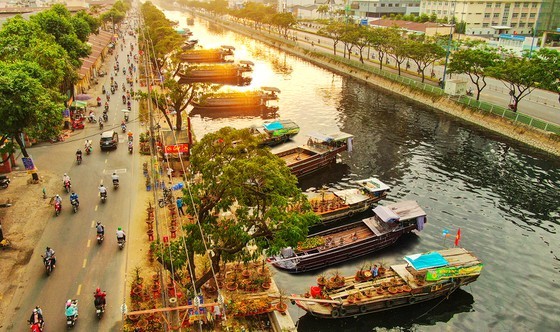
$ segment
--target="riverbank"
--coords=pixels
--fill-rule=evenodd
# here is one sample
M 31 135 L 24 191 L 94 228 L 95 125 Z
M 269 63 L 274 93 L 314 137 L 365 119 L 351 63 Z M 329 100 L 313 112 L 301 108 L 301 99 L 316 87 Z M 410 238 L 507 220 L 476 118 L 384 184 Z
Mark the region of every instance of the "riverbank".
M 429 108 L 435 111 L 442 112 L 530 146 L 556 156 L 560 156 L 560 137 L 519 123 L 514 123 L 507 119 L 491 114 L 469 108 L 454 101 L 446 95 L 440 96 L 421 91 L 405 85 L 373 74 L 340 62 L 326 56 L 326 54 L 315 49 L 307 49 L 291 43 L 283 43 L 280 38 L 262 31 L 257 30 L 229 21 L 220 20 L 199 12 L 191 11 L 191 13 L 221 26 L 226 29 L 242 34 L 288 53 L 306 60 L 316 65 L 347 77 L 351 77 L 389 93 L 404 97 L 410 101 Z

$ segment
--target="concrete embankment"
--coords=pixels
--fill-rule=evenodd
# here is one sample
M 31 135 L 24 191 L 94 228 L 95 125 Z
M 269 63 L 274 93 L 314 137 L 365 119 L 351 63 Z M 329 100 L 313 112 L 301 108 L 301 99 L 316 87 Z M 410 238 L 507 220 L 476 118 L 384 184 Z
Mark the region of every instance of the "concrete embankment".
M 507 119 L 485 112 L 468 108 L 445 96 L 436 96 L 384 78 L 339 62 L 324 56 L 319 52 L 295 45 L 291 43 L 283 43 L 277 36 L 268 34 L 264 31 L 256 30 L 230 21 L 226 21 L 196 12 L 191 13 L 220 25 L 226 29 L 242 34 L 288 53 L 304 59 L 314 64 L 345 76 L 351 77 L 395 95 L 406 98 L 410 101 L 428 107 L 433 110 L 443 112 L 494 132 L 556 156 L 560 156 L 560 137 L 551 133 L 547 133 L 519 123 L 514 123 Z

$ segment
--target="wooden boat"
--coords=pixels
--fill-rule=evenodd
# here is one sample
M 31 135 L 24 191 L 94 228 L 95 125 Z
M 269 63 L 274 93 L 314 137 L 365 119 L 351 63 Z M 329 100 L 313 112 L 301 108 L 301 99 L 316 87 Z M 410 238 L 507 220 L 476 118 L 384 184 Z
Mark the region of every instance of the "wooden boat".
M 265 109 L 269 110 L 275 108 L 269 104 L 269 102 L 278 100 L 279 89 L 271 87 L 262 87 L 258 90 L 238 92 L 227 92 L 202 94 L 202 96 L 193 98 L 191 103 L 194 107 L 200 110 L 234 110 L 238 109 L 257 110 Z
M 334 163 L 338 154 L 346 150 L 351 153 L 352 145 L 353 135 L 342 132 L 328 135 L 318 133 L 310 134 L 306 145 L 279 152 L 274 154 L 284 160 L 295 176 L 300 178 L 330 164 Z
M 255 135 L 261 137 L 262 141 L 261 146 L 273 146 L 281 144 L 286 142 L 299 133 L 300 129 L 296 123 L 288 119 L 283 120 L 278 120 L 265 122 L 261 127 L 255 127 L 251 128 L 251 132 Z
M 405 201 L 385 206 L 379 206 L 373 209 L 375 216 L 352 223 L 322 231 L 311 235 L 295 249 L 289 247 L 282 250 L 280 255 L 268 259 L 273 266 L 291 273 L 299 273 L 317 269 L 349 260 L 361 256 L 367 255 L 394 244 L 401 236 L 414 230 L 422 231 L 426 219 L 426 214 L 415 201 Z
M 320 218 L 323 223 L 334 222 L 364 212 L 370 208 L 376 203 L 385 198 L 390 188 L 385 184 L 376 178 L 370 178 L 354 182 L 360 186 L 357 188 L 339 190 L 322 190 L 305 193 L 314 211 Z
M 221 84 L 229 81 L 242 83 L 252 81 L 250 76 L 253 70 L 253 62 L 249 61 L 240 61 L 239 64 L 219 64 L 201 65 L 189 66 L 185 72 L 181 72 L 177 74 L 179 84 L 185 84 L 198 82 L 207 83 L 212 83 Z M 245 84 L 236 84 L 239 85 L 247 85 Z
M 186 20 L 187 25 L 194 25 L 194 18 L 192 17 L 187 17 Z
M 230 57 L 234 54 L 235 47 L 223 45 L 219 48 L 188 50 L 179 55 L 179 57 L 182 61 L 186 61 L 190 63 L 202 63 L 225 62 L 230 62 L 234 60 Z
M 185 41 L 183 45 L 181 46 L 182 50 L 188 50 L 194 48 L 194 47 L 198 42 L 198 40 L 194 39 L 190 39 L 186 41 Z
M 335 277 L 325 284 L 311 287 L 309 292 L 301 296 L 291 296 L 292 302 L 313 316 L 324 318 L 338 318 L 351 317 L 388 310 L 397 309 L 438 298 L 447 297 L 462 286 L 472 283 L 479 277 L 483 267 L 483 262 L 472 253 L 463 248 L 451 248 L 423 254 L 405 256 L 406 264 L 393 265 L 375 278 L 370 271 L 359 271 L 355 276 L 338 278 L 337 282 L 332 281 Z

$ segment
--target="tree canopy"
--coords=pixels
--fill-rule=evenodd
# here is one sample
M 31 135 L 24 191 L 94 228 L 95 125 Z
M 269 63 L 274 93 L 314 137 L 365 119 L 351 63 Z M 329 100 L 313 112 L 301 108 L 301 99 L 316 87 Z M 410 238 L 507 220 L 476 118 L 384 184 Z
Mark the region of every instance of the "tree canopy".
M 193 146 L 191 160 L 191 172 L 199 177 L 200 181 L 193 181 L 185 195 L 184 200 L 189 214 L 196 216 L 197 224 L 184 225 L 186 249 L 189 253 L 191 267 L 195 266 L 193 254 L 206 254 L 203 239 L 214 254 L 210 256 L 215 273 L 220 270 L 220 261 L 247 260 L 261 254 L 263 250 L 268 253 L 276 253 L 286 246 L 294 246 L 305 238 L 310 225 L 317 222 L 318 218 L 310 209 L 308 201 L 297 186 L 297 181 L 283 161 L 274 155 L 267 149 L 258 148 L 258 139 L 252 135 L 248 129 L 241 130 L 225 127 L 216 132 L 205 135 L 202 140 Z M 196 282 L 196 287 L 203 285 L 213 274 L 209 268 Z M 255 246 L 255 252 L 247 252 L 247 244 Z M 289 208 L 298 205 L 298 210 Z M 179 246 L 182 241 L 175 241 Z

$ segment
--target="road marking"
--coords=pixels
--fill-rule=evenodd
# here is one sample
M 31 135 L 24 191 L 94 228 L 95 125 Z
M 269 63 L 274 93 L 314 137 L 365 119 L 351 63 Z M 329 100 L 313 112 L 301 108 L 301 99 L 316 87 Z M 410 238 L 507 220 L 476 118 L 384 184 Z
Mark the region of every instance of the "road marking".
M 94 211 L 97 211 L 98 207 L 98 205 L 96 205 L 94 209 Z
M 89 248 L 91 244 L 91 240 L 88 240 L 87 245 L 88 249 Z
M 96 227 L 95 226 L 95 220 L 92 220 L 91 227 L 92 228 Z
M 105 159 L 105 163 L 109 162 L 108 161 L 108 159 Z
M 83 264 L 83 266 L 81 267 L 85 268 L 87 263 L 87 259 L 84 259 Z
M 80 284 L 79 283 L 76 295 L 79 296 L 81 292 L 82 285 Z
M 100 185 L 103 185 L 104 180 L 102 178 L 100 181 Z

